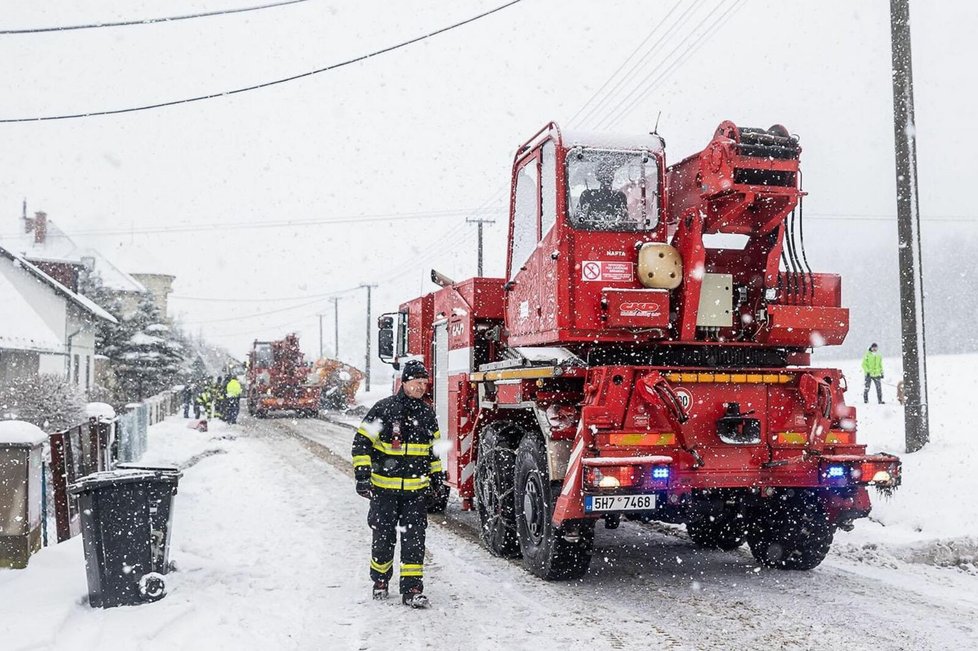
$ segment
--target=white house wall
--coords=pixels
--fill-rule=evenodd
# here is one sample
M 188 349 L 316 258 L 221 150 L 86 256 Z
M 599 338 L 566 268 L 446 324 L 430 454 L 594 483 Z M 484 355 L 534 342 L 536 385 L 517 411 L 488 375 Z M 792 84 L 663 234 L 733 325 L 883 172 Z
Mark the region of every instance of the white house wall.
M 51 332 L 55 334 L 60 342 L 64 342 L 67 323 L 67 299 L 59 295 L 50 287 L 41 282 L 27 270 L 18 268 L 6 258 L 1 258 L 0 263 L 0 271 L 11 285 L 26 298 L 34 312 L 38 315 Z
M 37 365 L 37 373 L 54 374 L 74 380 L 75 355 L 78 355 L 78 386 L 83 389 L 93 386 L 94 374 L 95 337 L 96 317 L 73 303 L 23 269 L 19 269 L 5 258 L 0 261 L 0 273 L 28 302 L 33 311 L 62 344 L 59 351 L 40 353 Z M 66 336 L 77 331 L 81 331 L 71 341 L 69 354 Z
M 95 330 L 97 325 L 95 317 L 71 304 L 68 310 L 68 334 L 79 332 L 69 343 L 69 350 L 71 365 L 69 376 L 73 381 L 76 375 L 75 370 L 76 363 L 78 368 L 77 379 L 77 385 L 84 390 L 88 390 L 94 383 Z

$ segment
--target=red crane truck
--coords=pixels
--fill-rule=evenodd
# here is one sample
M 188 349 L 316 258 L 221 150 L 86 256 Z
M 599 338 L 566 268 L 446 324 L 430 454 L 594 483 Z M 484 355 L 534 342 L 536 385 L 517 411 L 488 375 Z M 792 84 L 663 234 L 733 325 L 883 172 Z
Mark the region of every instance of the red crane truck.
M 273 341 L 255 341 L 249 354 L 247 374 L 248 383 L 247 398 L 248 414 L 263 418 L 273 411 L 291 411 L 300 416 L 317 416 L 320 404 L 322 387 L 318 376 L 314 373 L 311 365 L 305 362 L 296 334 L 288 334 L 284 339 Z
M 666 168 L 663 140 L 656 134 L 628 139 L 565 132 L 551 122 L 517 150 L 513 165 L 506 277 L 442 282 L 443 288 L 410 301 L 379 319 L 380 358 L 395 365 L 407 358 L 422 358 L 433 370 L 433 403 L 447 441 L 448 482 L 459 494 L 463 509 L 478 508 L 483 542 L 494 555 L 521 556 L 527 569 L 546 579 L 580 578 L 589 566 L 596 521 L 615 529 L 622 518 L 684 523 L 697 546 L 732 550 L 745 543 L 764 566 L 798 570 L 812 569 L 824 559 L 836 532 L 870 513 L 869 485 L 888 492 L 901 482 L 901 460 L 889 454 L 869 454 L 856 437 L 856 409 L 845 402 L 846 382 L 840 370 L 810 366 L 812 348 L 842 343 L 848 331 L 848 310 L 841 305 L 841 277 L 811 270 L 804 252 L 799 141 L 782 126 L 755 130 L 724 121 L 705 150 Z

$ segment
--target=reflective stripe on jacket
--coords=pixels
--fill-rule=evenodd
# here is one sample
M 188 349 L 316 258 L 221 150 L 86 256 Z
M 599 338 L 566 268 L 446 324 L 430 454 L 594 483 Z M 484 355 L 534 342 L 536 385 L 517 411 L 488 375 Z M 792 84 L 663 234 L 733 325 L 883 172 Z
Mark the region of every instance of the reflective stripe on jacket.
M 429 486 L 431 473 L 442 473 L 442 464 L 434 449 L 434 443 L 440 436 L 434 411 L 424 400 L 410 398 L 401 390 L 397 394 L 379 401 L 370 409 L 354 436 L 352 452 L 352 457 L 355 474 L 358 480 L 369 479 L 375 488 L 384 490 L 417 491 L 425 489 Z

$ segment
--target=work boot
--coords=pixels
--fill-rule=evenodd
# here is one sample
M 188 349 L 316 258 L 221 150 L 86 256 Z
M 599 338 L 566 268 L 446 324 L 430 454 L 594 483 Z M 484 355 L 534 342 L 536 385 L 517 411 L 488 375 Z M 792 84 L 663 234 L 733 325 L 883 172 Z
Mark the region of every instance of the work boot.
M 402 595 L 402 604 L 418 609 L 428 608 L 430 604 L 427 596 L 422 593 L 420 589 L 414 589 L 410 590 Z
M 376 600 L 387 600 L 389 595 L 388 581 L 380 579 L 374 582 L 372 591 L 373 599 Z

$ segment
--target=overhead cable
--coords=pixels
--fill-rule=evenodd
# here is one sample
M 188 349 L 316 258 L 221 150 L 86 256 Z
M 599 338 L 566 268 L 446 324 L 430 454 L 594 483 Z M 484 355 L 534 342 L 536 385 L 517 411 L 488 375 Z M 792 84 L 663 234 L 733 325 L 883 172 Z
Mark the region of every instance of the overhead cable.
M 194 14 L 157 18 L 112 22 L 104 22 L 76 25 L 13 29 L 0 29 L 0 35 L 14 35 L 69 31 L 102 28 L 143 25 L 172 22 L 184 20 L 248 12 L 278 7 L 305 2 L 310 0 L 285 0 L 285 1 L 262 5 Z
M 376 51 L 318 69 L 250 86 L 204 95 L 120 109 L 67 114 L 14 118 L 0 118 L 0 123 L 18 123 L 62 120 L 121 114 L 162 108 L 225 97 L 265 88 L 301 79 L 347 66 L 400 49 L 484 18 L 521 2 L 523 0 L 514 0 L 478 15 L 431 32 Z

